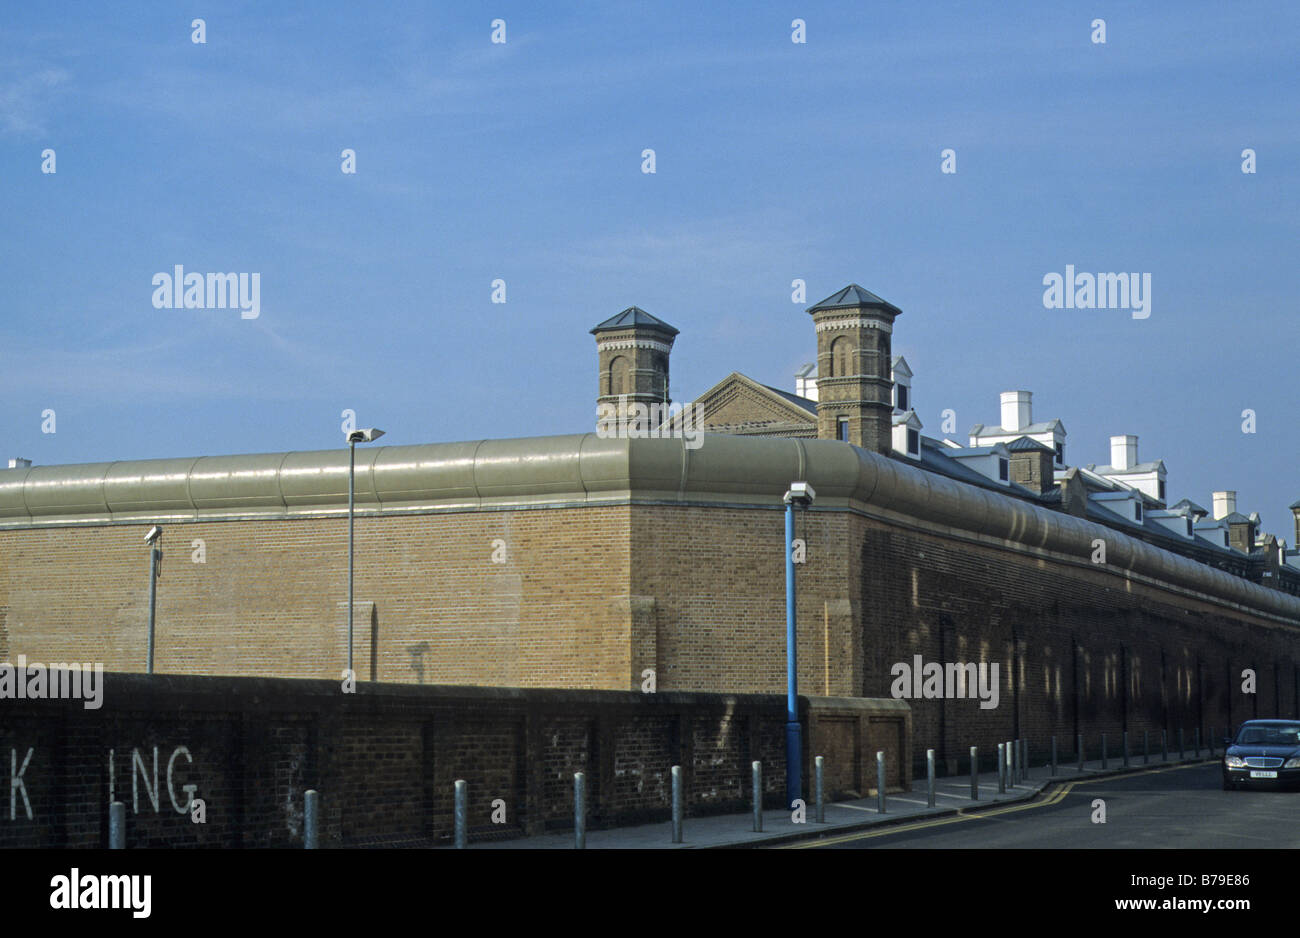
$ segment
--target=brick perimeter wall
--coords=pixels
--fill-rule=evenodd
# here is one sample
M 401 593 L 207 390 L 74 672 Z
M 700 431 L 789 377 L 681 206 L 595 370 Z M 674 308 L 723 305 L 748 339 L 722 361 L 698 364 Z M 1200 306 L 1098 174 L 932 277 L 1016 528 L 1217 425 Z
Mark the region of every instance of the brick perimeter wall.
M 506 837 L 572 827 L 573 772 L 586 771 L 591 828 L 669 818 L 671 764 L 683 764 L 689 815 L 745 810 L 750 798 L 750 761 L 763 760 L 766 805 L 780 806 L 784 785 L 784 699 L 780 697 L 362 685 L 356 695 L 343 695 L 334 682 L 105 674 L 104 707 L 87 711 L 80 701 L 6 700 L 0 711 L 0 755 L 17 763 L 14 816 L 0 810 L 0 847 L 106 847 L 108 805 L 111 793 L 127 805 L 129 847 L 301 847 L 304 790 L 316 787 L 322 794 L 322 846 L 446 843 L 453 828 L 453 781 L 468 781 L 471 835 Z M 206 823 L 198 824 L 176 809 L 189 803 L 188 784 L 205 803 Z M 492 824 L 493 800 L 505 802 L 506 824 Z M 158 785 L 154 788 L 154 747 L 158 747 Z M 22 792 L 26 791 L 34 817 L 28 820 Z

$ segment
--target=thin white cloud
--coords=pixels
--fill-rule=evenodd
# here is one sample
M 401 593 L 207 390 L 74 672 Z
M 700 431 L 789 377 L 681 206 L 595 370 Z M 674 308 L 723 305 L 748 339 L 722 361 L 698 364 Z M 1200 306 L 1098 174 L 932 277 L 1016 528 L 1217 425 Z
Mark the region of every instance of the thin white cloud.
M 67 71 L 56 67 L 22 68 L 12 65 L 5 68 L 6 74 L 0 78 L 0 133 L 31 137 L 40 136 L 47 132 L 48 115 L 56 99 L 69 83 L 70 76 Z

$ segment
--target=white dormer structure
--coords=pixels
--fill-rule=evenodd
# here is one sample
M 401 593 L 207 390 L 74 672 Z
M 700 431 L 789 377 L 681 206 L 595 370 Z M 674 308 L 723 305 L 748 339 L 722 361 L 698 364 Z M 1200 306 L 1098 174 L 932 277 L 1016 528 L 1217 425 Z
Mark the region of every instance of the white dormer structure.
M 976 448 L 1011 442 L 1023 435 L 1052 449 L 1055 454 L 1054 466 L 1059 469 L 1065 467 L 1064 455 L 1066 431 L 1060 420 L 1054 420 L 1034 424 L 1032 416 L 1032 391 L 1006 391 L 1001 394 L 1001 425 L 996 427 L 978 424 L 972 428 L 969 438 L 969 447 Z
M 894 414 L 904 413 L 914 409 L 911 391 L 911 381 L 913 373 L 902 355 L 894 358 L 891 364 L 891 379 L 894 385 Z
M 1160 509 L 1158 510 L 1148 510 L 1145 515 L 1150 520 L 1161 525 L 1179 536 L 1188 540 L 1193 540 L 1195 536 L 1193 517 L 1189 511 Z
M 1089 499 L 1125 519 L 1140 525 L 1144 522 L 1143 503 L 1142 494 L 1135 490 L 1123 490 L 1112 492 L 1096 492 L 1088 494 Z
M 923 425 L 913 409 L 902 413 L 895 413 L 892 426 L 892 447 L 894 451 L 909 458 L 919 461 L 921 457 L 920 446 L 920 431 Z
M 1010 452 L 1005 443 L 998 443 L 988 446 L 957 449 L 944 454 L 955 460 L 995 482 L 1002 485 L 1010 486 Z
M 1138 462 L 1138 436 L 1129 434 L 1111 437 L 1111 461 L 1109 465 L 1089 465 L 1087 468 L 1099 475 L 1125 486 L 1137 489 L 1163 505 L 1166 499 L 1166 469 L 1162 460 L 1144 463 Z
M 1216 546 L 1229 548 L 1229 530 L 1226 522 L 1218 520 L 1213 521 L 1205 520 L 1194 523 L 1194 532 L 1197 537 L 1203 538 Z
M 795 395 L 814 402 L 818 401 L 817 376 L 817 367 L 815 363 L 805 363 L 795 374 Z

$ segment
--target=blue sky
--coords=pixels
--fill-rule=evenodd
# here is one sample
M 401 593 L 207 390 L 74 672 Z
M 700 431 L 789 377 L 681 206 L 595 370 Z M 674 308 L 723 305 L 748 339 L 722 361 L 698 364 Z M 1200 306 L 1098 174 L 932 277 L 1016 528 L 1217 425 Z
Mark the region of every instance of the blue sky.
M 0 29 L 0 279 L 0 423 L 5 451 L 43 464 L 340 446 L 344 407 L 395 444 L 586 431 L 594 425 L 596 358 L 590 326 L 635 303 L 681 329 L 672 358 L 672 397 L 688 401 L 733 370 L 791 390 L 795 368 L 816 356 L 806 307 L 853 280 L 901 307 L 893 346 L 914 368 L 914 401 L 928 433 L 938 435 L 941 410 L 956 410 L 960 442 L 973 423 L 997 423 L 1000 390 L 1032 389 L 1036 418 L 1064 421 L 1070 463 L 1109 462 L 1109 435 L 1138 433 L 1141 458 L 1167 461 L 1171 501 L 1228 487 L 1276 533 L 1293 540 L 1288 503 L 1300 497 L 1296 303 L 1300 9 L 1291 3 L 836 4 L 799 1 L 779 4 L 306 4 L 287 13 L 268 3 L 12 4 Z M 1041 278 L 1072 263 L 1080 271 L 1150 272 L 1152 316 L 1135 321 L 1126 310 L 1045 310 Z M 260 272 L 262 312 L 153 308 L 151 277 L 178 264 L 193 272 Z M 192 17 L 206 19 L 207 44 L 190 42 Z M 807 281 L 807 305 L 790 302 L 792 279 Z M 940 173 L 942 149 L 957 151 L 957 174 Z M 1241 173 L 1241 150 L 1257 151 L 1258 173 Z M 340 172 L 342 149 L 357 151 L 357 173 Z M 806 20 L 807 43 L 790 42 L 793 18 Z M 656 174 L 641 173 L 642 149 L 656 150 Z M 56 150 L 57 173 L 40 172 L 43 149 Z M 493 279 L 507 281 L 507 303 L 491 303 Z M 1090 42 L 1095 17 L 1106 19 L 1106 44 Z M 489 41 L 496 17 L 506 20 L 506 44 Z M 1241 432 L 1244 409 L 1257 412 L 1257 433 Z M 56 433 L 41 433 L 43 410 L 56 410 Z

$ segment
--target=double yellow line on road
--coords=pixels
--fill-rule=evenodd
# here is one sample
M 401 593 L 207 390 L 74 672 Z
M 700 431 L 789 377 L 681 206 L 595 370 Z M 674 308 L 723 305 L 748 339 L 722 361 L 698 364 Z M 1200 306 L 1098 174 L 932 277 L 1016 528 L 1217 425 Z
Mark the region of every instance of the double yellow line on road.
M 1048 796 L 1041 801 L 1032 801 L 1000 808 L 984 809 L 971 807 L 959 809 L 957 815 L 953 816 L 889 826 L 879 829 L 783 845 L 775 849 L 805 849 L 832 845 L 948 825 L 961 822 L 994 817 L 1015 812 L 1046 807 L 1058 804 L 1077 786 L 1197 767 L 1205 763 L 1190 763 L 1144 770 L 1124 775 L 1111 775 L 1062 783 Z

